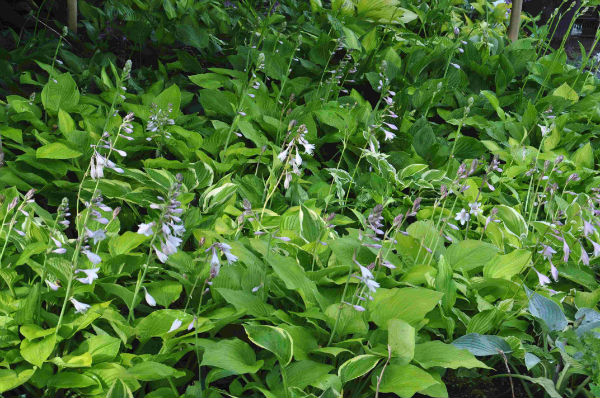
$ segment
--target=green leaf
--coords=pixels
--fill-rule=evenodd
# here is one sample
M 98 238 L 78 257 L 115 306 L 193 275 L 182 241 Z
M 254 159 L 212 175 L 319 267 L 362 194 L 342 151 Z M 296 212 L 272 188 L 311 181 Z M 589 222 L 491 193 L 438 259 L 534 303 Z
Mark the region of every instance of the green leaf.
M 491 260 L 499 250 L 494 245 L 477 240 L 463 240 L 456 243 L 451 244 L 446 251 L 445 258 L 447 262 L 451 265 L 453 269 L 458 270 L 469 271 L 483 266 Z
M 437 304 L 444 294 L 433 290 L 421 288 L 411 288 L 389 289 L 380 288 L 374 295 L 374 302 L 370 305 L 371 311 L 371 320 L 384 329 L 388 327 L 388 322 L 392 319 L 400 319 L 413 325 L 424 319 L 427 313 L 431 311 Z M 411 306 L 406 304 L 411 302 Z
M 154 311 L 140 321 L 136 326 L 136 332 L 141 341 L 154 337 L 165 336 L 168 332 L 175 319 L 179 319 L 183 325 L 187 325 L 192 322 L 193 318 L 191 315 L 179 310 L 171 310 L 166 309 Z M 197 325 L 199 325 L 200 317 L 197 321 Z
M 497 355 L 501 351 L 505 353 L 513 352 L 509 344 L 503 339 L 501 337 L 489 335 L 481 335 L 476 333 L 472 333 L 461 337 L 452 342 L 452 345 L 461 349 L 466 349 L 474 355 L 477 356 L 484 356 Z
M 414 132 L 412 145 L 418 155 L 425 159 L 430 159 L 437 151 L 437 140 L 432 128 L 424 118 L 416 122 L 411 128 Z
M 528 232 L 527 224 L 524 218 L 518 211 L 511 207 L 503 205 L 500 205 L 495 207 L 498 211 L 497 215 L 499 219 L 503 221 L 506 228 L 515 235 L 520 238 L 526 237 Z
M 181 95 L 181 91 L 177 85 L 173 84 L 158 95 L 153 101 L 160 110 L 167 111 L 171 106 L 172 110 L 171 117 L 177 117 L 180 113 Z
M 36 157 L 39 159 L 69 159 L 76 158 L 82 155 L 82 153 L 78 151 L 74 150 L 70 148 L 64 144 L 58 142 L 54 142 L 40 147 L 36 151 Z
M 552 96 L 556 96 L 575 102 L 579 100 L 579 97 L 576 91 L 570 86 L 565 82 L 560 86 L 553 91 Z
M 324 300 L 317 288 L 315 283 L 307 277 L 303 268 L 291 257 L 286 257 L 279 255 L 272 255 L 268 257 L 268 262 L 277 275 L 284 283 L 287 289 L 298 291 L 305 303 L 307 307 L 318 305 L 323 309 L 324 305 Z
M 529 300 L 529 312 L 535 317 L 543 321 L 549 329 L 551 331 L 562 331 L 567 327 L 568 321 L 560 306 L 554 301 L 539 294 L 531 291 L 525 287 Z
M 439 367 L 455 369 L 460 367 L 469 368 L 488 368 L 487 365 L 476 359 L 472 353 L 465 349 L 461 349 L 451 344 L 446 344 L 440 341 L 432 341 L 420 344 L 417 344 L 415 348 L 414 359 L 420 365 L 426 369 L 433 367 Z
M 262 360 L 257 361 L 253 350 L 248 344 L 238 339 L 222 340 L 207 347 L 203 355 L 201 366 L 212 366 L 227 370 L 235 374 L 255 373 L 264 365 Z
M 495 278 L 501 278 L 510 280 L 513 276 L 518 274 L 528 265 L 531 260 L 531 252 L 524 249 L 517 249 L 505 255 L 497 255 L 484 266 L 483 273 L 484 277 Z
M 392 355 L 395 357 L 401 358 L 404 363 L 409 363 L 413 358 L 415 351 L 415 330 L 411 325 L 404 321 L 399 319 L 391 319 L 388 323 L 388 343 L 391 348 Z
M 288 381 L 288 385 L 291 387 L 296 387 L 303 389 L 310 385 L 314 386 L 317 385 L 327 377 L 329 372 L 333 367 L 329 365 L 309 360 L 300 361 L 291 363 L 286 370 Z
M 60 130 L 63 134 L 67 134 L 75 130 L 77 128 L 76 127 L 75 123 L 71 117 L 68 112 L 66 112 L 61 109 L 59 109 L 58 114 L 58 126 Z
M 37 369 L 26 369 L 18 371 L 7 369 L 0 369 L 0 393 L 12 390 L 21 385 L 25 383 L 32 377 L 36 370 Z
M 231 304 L 239 311 L 244 311 L 248 314 L 257 317 L 269 317 L 275 310 L 271 305 L 267 303 L 259 297 L 257 295 L 247 292 L 224 288 L 217 288 L 218 293 L 221 294 L 226 301 Z
M 593 169 L 595 164 L 594 159 L 594 155 L 593 150 L 591 145 L 588 141 L 584 146 L 581 147 L 572 155 L 571 160 L 579 167 L 583 167 Z
M 369 372 L 377 365 L 381 358 L 375 355 L 366 354 L 356 356 L 348 360 L 341 365 L 338 370 L 338 374 L 343 384 L 344 384 L 351 380 L 361 377 Z
M 56 334 L 52 334 L 40 339 L 32 340 L 25 339 L 21 342 L 20 349 L 21 356 L 28 362 L 36 366 L 41 367 L 51 354 L 53 352 L 56 341 Z
M 145 235 L 130 231 L 126 231 L 123 235 L 120 235 L 110 240 L 109 245 L 109 250 L 111 255 L 115 256 L 123 254 L 128 254 L 137 247 L 145 241 L 150 238 Z
M 556 389 L 554 382 L 550 379 L 542 377 L 534 378 L 527 376 L 520 376 L 520 377 L 533 383 L 537 384 L 543 388 L 546 392 L 550 398 L 564 398 Z
M 146 285 L 147 290 L 154 298 L 159 305 L 166 307 L 168 307 L 180 297 L 182 290 L 182 285 L 175 281 L 166 280 L 164 281 L 158 281 L 147 284 Z
M 75 82 L 69 73 L 64 73 L 51 78 L 42 90 L 41 95 L 42 104 L 48 112 L 55 115 L 61 109 L 67 112 L 73 111 L 79 102 L 80 94 Z
M 386 369 L 381 380 L 379 391 L 383 393 L 393 393 L 401 397 L 411 397 L 417 392 L 428 388 L 439 383 L 427 372 L 413 365 L 404 365 L 390 364 Z M 372 378 L 372 389 L 375 389 L 377 383 L 375 375 Z
M 48 385 L 57 388 L 64 388 L 69 389 L 82 388 L 94 386 L 100 384 L 89 376 L 82 374 L 70 371 L 63 371 L 51 377 L 48 381 Z
M 289 333 L 285 330 L 277 327 L 261 325 L 244 325 L 244 327 L 249 339 L 255 344 L 275 354 L 282 366 L 287 366 L 290 362 L 292 358 L 293 348 L 293 340 Z
M 1 126 L 0 127 L 0 135 L 4 138 L 8 138 L 21 144 L 23 143 L 22 135 L 22 131 L 23 130 L 12 127 L 5 125 Z
M 143 361 L 133 366 L 127 370 L 129 375 L 131 375 L 137 379 L 144 381 L 163 380 L 170 377 L 174 377 L 175 378 L 184 376 L 186 373 L 173 368 L 158 362 L 150 361 Z
M 317 241 L 321 235 L 321 226 L 322 222 L 318 216 L 315 212 L 307 208 L 303 205 L 301 205 L 299 214 L 301 229 L 301 234 L 309 243 Z

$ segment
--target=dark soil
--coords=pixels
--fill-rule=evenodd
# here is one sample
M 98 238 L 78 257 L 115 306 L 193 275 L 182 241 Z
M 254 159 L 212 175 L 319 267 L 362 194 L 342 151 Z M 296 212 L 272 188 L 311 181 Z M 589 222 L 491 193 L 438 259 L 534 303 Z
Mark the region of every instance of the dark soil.
M 513 398 L 510 382 L 508 378 L 496 378 L 492 379 L 483 377 L 473 378 L 459 378 L 454 374 L 449 372 L 443 379 L 447 388 L 449 398 Z M 527 398 L 529 397 L 519 379 L 513 378 L 514 390 L 514 398 Z M 529 382 L 528 386 L 534 398 L 544 398 L 544 393 L 538 390 L 537 386 L 533 385 Z M 413 398 L 426 398 L 424 395 L 416 394 Z

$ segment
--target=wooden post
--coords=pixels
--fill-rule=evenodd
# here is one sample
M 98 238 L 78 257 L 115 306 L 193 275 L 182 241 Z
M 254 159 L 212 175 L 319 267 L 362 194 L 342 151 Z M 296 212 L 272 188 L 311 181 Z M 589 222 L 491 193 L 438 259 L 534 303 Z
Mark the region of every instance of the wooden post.
M 75 33 L 77 33 L 77 0 L 67 0 L 67 25 L 69 29 L 70 30 Z
M 522 7 L 523 0 L 513 0 L 512 5 L 510 18 L 510 22 L 508 30 L 508 35 L 509 39 L 513 42 L 517 40 L 519 32 L 521 15 Z

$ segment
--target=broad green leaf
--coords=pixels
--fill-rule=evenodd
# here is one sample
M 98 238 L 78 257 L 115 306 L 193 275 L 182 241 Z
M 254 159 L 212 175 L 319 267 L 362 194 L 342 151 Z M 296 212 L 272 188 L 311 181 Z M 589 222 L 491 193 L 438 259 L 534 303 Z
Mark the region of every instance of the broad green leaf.
M 556 96 L 575 102 L 579 100 L 579 97 L 576 91 L 570 86 L 565 82 L 560 86 L 553 91 L 552 95 Z
M 63 134 L 67 134 L 73 131 L 76 127 L 75 123 L 71 117 L 68 112 L 66 112 L 61 109 L 59 109 L 58 114 L 58 126 L 60 130 Z
M 341 365 L 338 370 L 338 374 L 343 384 L 344 384 L 351 380 L 361 377 L 371 371 L 379 362 L 382 358 L 375 355 L 366 354 L 356 356 L 348 360 Z
M 33 375 L 36 371 L 35 367 L 34 369 L 22 369 L 18 371 L 7 369 L 0 369 L 0 393 L 12 390 L 21 385 L 27 382 Z
M 525 220 L 521 214 L 515 209 L 511 207 L 503 205 L 495 206 L 498 211 L 497 215 L 499 219 L 503 221 L 506 228 L 519 238 L 523 238 L 527 236 L 528 230 L 527 224 Z
M 202 366 L 214 366 L 231 372 L 235 374 L 255 373 L 264 365 L 262 360 L 256 360 L 255 354 L 251 347 L 246 343 L 238 339 L 220 340 L 216 343 L 206 348 L 202 358 Z
M 217 288 L 218 293 L 221 294 L 226 301 L 231 304 L 239 311 L 244 311 L 248 314 L 257 317 L 269 317 L 275 310 L 271 305 L 267 303 L 257 295 L 249 292 L 224 288 Z
M 588 141 L 584 146 L 580 147 L 571 157 L 572 161 L 579 167 L 583 167 L 593 169 L 595 164 L 594 157 L 594 153 L 591 145 Z
M 56 374 L 48 380 L 48 385 L 53 387 L 69 389 L 82 388 L 94 386 L 99 384 L 98 382 L 89 376 L 71 371 L 61 371 L 60 373 Z
M 54 142 L 40 147 L 36 151 L 36 157 L 39 159 L 69 159 L 76 158 L 82 155 L 82 153 L 78 151 L 74 150 L 70 148 L 64 144 L 58 142 Z
M 164 310 L 160 310 L 154 311 L 142 319 L 140 321 L 136 326 L 136 333 L 141 340 L 145 340 L 153 337 L 157 337 L 166 335 L 171 327 L 176 318 L 182 321 L 182 325 L 189 325 L 194 318 L 189 314 L 179 310 L 170 310 L 166 309 Z M 200 317 L 197 321 L 197 325 L 199 325 Z
M 413 365 L 405 365 L 389 364 L 386 369 L 381 380 L 379 391 L 383 393 L 393 393 L 399 396 L 408 398 L 413 396 L 417 392 L 439 383 L 429 373 Z M 371 388 L 375 390 L 377 384 L 376 375 L 373 375 Z
M 139 380 L 144 381 L 163 380 L 170 377 L 174 377 L 175 378 L 184 376 L 185 372 L 170 367 L 159 362 L 149 361 L 143 361 L 127 369 L 127 373 Z
M 179 299 L 182 291 L 182 285 L 175 281 L 163 280 L 165 281 L 156 281 L 145 285 L 148 291 L 152 297 L 156 300 L 157 304 L 164 307 L 168 307 L 174 302 Z
M 299 215 L 300 219 L 301 233 L 302 235 L 309 243 L 317 241 L 321 235 L 321 228 L 323 223 L 315 212 L 307 208 L 303 205 L 301 205 Z
M 128 254 L 137 247 L 145 241 L 150 238 L 146 236 L 132 231 L 127 231 L 122 234 L 110 240 L 109 245 L 109 250 L 112 255 L 115 256 L 123 254 Z
M 483 266 L 489 262 L 496 254 L 498 250 L 495 246 L 488 243 L 477 240 L 464 240 L 451 244 L 446 251 L 445 258 L 454 270 L 460 270 L 469 271 Z
M 388 327 L 388 322 L 392 319 L 400 319 L 408 323 L 413 325 L 424 319 L 427 313 L 431 311 L 437 304 L 440 300 L 443 294 L 439 292 L 422 288 L 404 288 L 388 289 L 380 288 L 374 295 L 374 302 L 370 305 L 371 311 L 371 320 L 384 329 Z
M 529 250 L 517 249 L 505 255 L 497 255 L 485 265 L 483 272 L 484 277 L 495 278 L 502 278 L 510 280 L 513 276 L 518 274 L 528 265 L 531 260 L 531 253 Z
M 293 348 L 293 340 L 289 333 L 285 330 L 277 327 L 262 325 L 244 325 L 248 338 L 255 344 L 275 354 L 282 366 L 287 366 L 290 362 L 292 358 Z
M 535 317 L 543 321 L 550 331 L 562 331 L 567 327 L 568 321 L 564 313 L 558 304 L 552 300 L 534 292 L 529 291 L 526 287 L 526 291 L 529 298 L 529 312 Z
M 288 381 L 288 385 L 291 387 L 296 387 L 303 389 L 310 385 L 314 386 L 320 384 L 323 380 L 327 378 L 329 373 L 333 368 L 332 366 L 310 360 L 299 361 L 291 363 L 286 370 Z
M 481 335 L 476 333 L 472 333 L 461 337 L 453 341 L 452 344 L 456 347 L 467 350 L 476 356 L 484 356 L 497 355 L 501 351 L 505 353 L 513 352 L 509 344 L 503 339 L 501 337 L 489 335 Z
M 157 107 L 165 112 L 170 108 L 172 109 L 171 118 L 178 116 L 180 112 L 179 110 L 181 102 L 181 91 L 177 85 L 173 84 L 162 92 L 155 98 L 153 102 L 157 105 Z
M 301 296 L 307 307 L 318 305 L 323 309 L 324 305 L 324 300 L 317 288 L 315 283 L 307 277 L 305 272 L 293 258 L 276 255 L 269 255 L 268 262 L 277 275 L 284 283 L 287 289 L 296 290 Z
M 42 90 L 41 95 L 42 104 L 48 112 L 55 115 L 61 109 L 67 112 L 73 111 L 79 102 L 80 94 L 75 82 L 69 73 L 64 73 L 50 78 L 48 82 Z
M 415 351 L 415 329 L 408 323 L 400 319 L 391 319 L 388 323 L 388 343 L 391 348 L 392 356 L 400 358 L 406 363 L 409 363 L 413 358 Z
M 32 340 L 25 339 L 21 342 L 20 349 L 21 356 L 28 362 L 39 367 L 46 361 L 53 351 L 56 343 L 56 334 L 52 334 L 40 339 Z
M 439 367 L 455 369 L 460 367 L 469 368 L 488 368 L 487 365 L 476 359 L 474 355 L 467 350 L 458 348 L 451 344 L 446 344 L 440 341 L 432 341 L 415 345 L 414 359 L 418 364 L 427 369 L 433 367 Z

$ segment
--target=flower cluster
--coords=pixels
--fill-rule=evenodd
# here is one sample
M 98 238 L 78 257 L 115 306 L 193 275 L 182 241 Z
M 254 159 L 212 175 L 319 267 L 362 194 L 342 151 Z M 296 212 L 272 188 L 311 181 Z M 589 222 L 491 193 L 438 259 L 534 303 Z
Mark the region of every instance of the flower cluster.
M 160 108 L 156 104 L 152 104 L 151 110 L 148 122 L 146 128 L 148 132 L 155 133 L 164 133 L 166 138 L 170 138 L 170 134 L 165 131 L 165 127 L 169 125 L 174 125 L 175 122 L 171 115 L 173 111 L 173 105 L 169 103 L 166 111 Z M 156 135 L 152 135 L 154 136 L 146 137 L 147 141 L 151 141 Z
M 205 252 L 211 251 L 210 270 L 210 275 L 209 279 L 213 279 L 219 274 L 220 268 L 220 256 L 221 254 L 225 256 L 228 264 L 232 264 L 238 260 L 237 256 L 231 253 L 231 246 L 225 243 L 213 243 Z
M 304 152 L 308 155 L 312 155 L 315 148 L 315 146 L 306 140 L 305 136 L 308 132 L 307 127 L 303 124 L 296 129 L 296 135 L 291 138 L 285 147 L 277 156 L 279 160 L 287 166 L 291 167 L 291 173 L 288 167 L 284 169 L 284 188 L 288 190 L 293 174 L 300 175 L 300 167 L 303 161 L 300 155 L 299 145 L 300 145 L 304 148 Z M 292 122 L 290 125 L 291 129 L 296 124 Z M 291 134 L 291 130 L 288 135 L 288 138 Z
M 161 196 L 157 196 L 158 200 L 163 202 L 159 204 L 151 204 L 150 208 L 162 211 L 158 220 L 147 223 L 143 223 L 138 226 L 138 233 L 147 236 L 155 236 L 159 241 L 159 247 L 153 244 L 153 249 L 157 257 L 162 263 L 166 262 L 169 256 L 177 252 L 178 248 L 182 241 L 181 237 L 186 231 L 180 216 L 183 211 L 181 203 L 178 199 L 182 185 L 182 174 L 177 174 L 177 180 L 172 186 L 166 199 Z
M 125 117 L 119 129 L 119 132 L 114 140 L 111 140 L 111 134 L 106 130 L 97 144 L 91 146 L 94 151 L 90 160 L 90 175 L 92 179 L 99 179 L 104 177 L 104 168 L 108 168 L 118 173 L 123 173 L 124 171 L 113 162 L 109 158 L 113 151 L 124 157 L 128 155 L 126 152 L 115 147 L 115 145 L 119 137 L 124 137 L 129 140 L 129 136 L 133 131 L 131 123 L 134 117 L 133 113 L 129 113 Z M 105 154 L 100 153 L 101 148 L 107 150 Z M 125 131 L 126 135 L 120 134 L 121 131 Z

